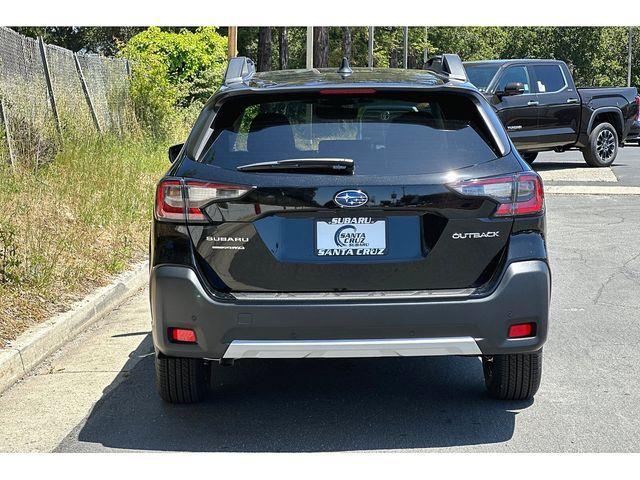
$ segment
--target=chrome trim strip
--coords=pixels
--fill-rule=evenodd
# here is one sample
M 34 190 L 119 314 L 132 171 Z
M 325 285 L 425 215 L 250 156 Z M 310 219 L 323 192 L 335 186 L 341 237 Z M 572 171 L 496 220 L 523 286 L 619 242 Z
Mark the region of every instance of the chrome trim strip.
M 464 289 L 434 290 L 381 291 L 347 292 L 234 292 L 232 295 L 238 300 L 246 301 L 295 300 L 359 300 L 382 299 L 388 300 L 395 299 L 412 299 L 465 298 L 469 297 L 476 292 L 476 288 L 468 288 Z
M 464 337 L 417 338 L 405 339 L 363 339 L 341 340 L 233 340 L 222 358 L 229 359 L 256 358 L 330 358 L 431 356 L 462 355 L 478 355 L 482 354 L 475 340 L 469 336 Z

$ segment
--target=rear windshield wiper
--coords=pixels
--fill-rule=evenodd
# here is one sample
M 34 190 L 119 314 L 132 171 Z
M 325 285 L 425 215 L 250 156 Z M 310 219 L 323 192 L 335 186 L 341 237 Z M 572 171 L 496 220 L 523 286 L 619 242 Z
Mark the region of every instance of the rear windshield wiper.
M 297 159 L 291 159 L 271 161 L 250 164 L 238 166 L 236 170 L 243 171 L 269 171 L 276 170 L 280 171 L 285 170 L 293 171 L 302 170 L 306 172 L 311 171 L 315 171 L 323 173 L 327 172 L 335 174 L 353 174 L 354 167 L 354 163 L 353 159 L 343 158 L 301 158 Z

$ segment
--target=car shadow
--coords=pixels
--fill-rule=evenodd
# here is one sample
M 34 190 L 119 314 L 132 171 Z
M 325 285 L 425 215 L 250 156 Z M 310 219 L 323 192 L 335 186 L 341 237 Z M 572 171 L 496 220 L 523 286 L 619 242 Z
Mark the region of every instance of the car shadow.
M 550 161 L 546 161 L 542 162 L 537 162 L 532 165 L 532 168 L 536 171 L 563 170 L 568 170 L 578 168 L 587 168 L 586 162 L 582 161 L 564 161 L 560 162 Z
M 214 366 L 211 394 L 205 402 L 193 405 L 169 405 L 162 402 L 154 390 L 154 361 L 148 336 L 134 354 L 142 357 L 128 373 L 106 389 L 71 442 L 99 444 L 110 448 L 163 451 L 252 452 L 310 452 L 426 448 L 497 443 L 509 440 L 513 435 L 517 410 L 529 406 L 532 402 L 501 402 L 488 399 L 484 389 L 481 364 L 478 358 L 450 357 L 369 359 L 249 360 L 237 362 L 234 367 Z
M 587 164 L 583 161 L 561 161 L 563 162 L 550 161 L 544 160 L 546 161 L 536 162 L 531 166 L 535 171 L 570 170 L 578 168 L 589 168 Z M 612 166 L 613 167 L 627 166 L 627 164 L 616 161 Z

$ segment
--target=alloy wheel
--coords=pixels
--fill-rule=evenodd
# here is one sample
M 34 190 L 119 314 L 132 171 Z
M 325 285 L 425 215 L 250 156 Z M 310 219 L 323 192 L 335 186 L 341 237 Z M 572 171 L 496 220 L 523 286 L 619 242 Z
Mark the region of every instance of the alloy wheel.
M 614 154 L 615 150 L 615 138 L 613 133 L 607 129 L 603 129 L 598 135 L 596 142 L 596 151 L 600 159 L 605 162 L 611 159 Z

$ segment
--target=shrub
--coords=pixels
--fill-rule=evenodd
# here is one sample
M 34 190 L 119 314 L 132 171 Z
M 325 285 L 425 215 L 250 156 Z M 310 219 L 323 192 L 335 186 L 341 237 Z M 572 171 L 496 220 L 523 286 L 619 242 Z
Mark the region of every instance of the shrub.
M 152 27 L 132 37 L 121 50 L 119 54 L 130 59 L 132 66 L 131 93 L 137 117 L 144 127 L 148 128 L 157 136 L 175 136 L 176 129 L 184 129 L 185 123 L 191 123 L 193 112 L 198 110 L 204 102 L 220 84 L 226 63 L 226 39 L 212 27 L 201 27 L 194 32 L 182 29 L 179 33 L 164 31 L 157 27 Z

